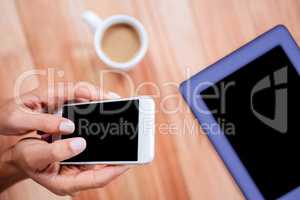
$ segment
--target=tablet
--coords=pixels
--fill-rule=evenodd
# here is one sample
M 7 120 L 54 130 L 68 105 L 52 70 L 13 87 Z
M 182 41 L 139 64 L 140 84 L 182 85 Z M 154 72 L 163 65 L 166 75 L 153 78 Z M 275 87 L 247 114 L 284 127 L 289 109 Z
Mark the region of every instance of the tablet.
M 190 79 L 182 83 L 180 87 L 181 93 L 204 130 L 247 199 L 255 200 L 266 199 L 276 199 L 289 200 L 300 199 L 300 164 L 299 160 L 300 148 L 300 132 L 298 126 L 300 106 L 300 52 L 297 45 L 288 31 L 284 26 L 279 25 L 244 46 L 195 75 Z

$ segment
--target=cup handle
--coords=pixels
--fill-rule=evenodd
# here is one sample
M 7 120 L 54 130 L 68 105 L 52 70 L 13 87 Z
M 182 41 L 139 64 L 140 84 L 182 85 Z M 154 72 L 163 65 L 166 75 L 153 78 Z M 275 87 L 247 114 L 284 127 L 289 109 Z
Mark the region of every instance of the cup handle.
M 82 17 L 85 22 L 89 25 L 93 32 L 95 32 L 98 27 L 102 22 L 102 19 L 99 17 L 93 12 L 89 10 L 82 12 Z

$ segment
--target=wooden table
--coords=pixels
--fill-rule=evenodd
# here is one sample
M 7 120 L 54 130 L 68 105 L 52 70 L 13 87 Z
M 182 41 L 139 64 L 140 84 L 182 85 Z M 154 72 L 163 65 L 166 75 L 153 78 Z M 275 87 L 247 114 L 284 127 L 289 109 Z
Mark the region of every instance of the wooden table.
M 37 69 L 46 74 L 28 78 L 22 85 L 22 91 L 27 91 L 47 81 L 47 74 L 54 72 L 55 81 L 63 80 L 72 82 L 87 81 L 103 87 L 107 90 L 118 92 L 123 96 L 150 94 L 155 98 L 158 109 L 156 125 L 156 157 L 153 163 L 132 169 L 105 188 L 82 192 L 76 199 L 88 200 L 105 199 L 223 199 L 234 200 L 244 198 L 209 141 L 202 131 L 178 92 L 179 83 L 247 42 L 259 34 L 280 23 L 285 24 L 292 33 L 296 40 L 300 42 L 300 0 L 176 0 L 75 0 L 63 0 L 59 1 L 43 0 L 0 0 L 1 15 L 0 20 L 0 101 L 12 97 L 16 80 L 25 72 Z M 104 73 L 107 68 L 98 59 L 93 49 L 92 43 L 93 35 L 81 19 L 80 15 L 84 9 L 91 9 L 104 18 L 119 13 L 128 14 L 138 18 L 145 26 L 150 36 L 150 48 L 144 60 L 133 70 L 124 75 L 117 73 Z M 1 200 L 60 199 L 31 181 L 25 181 L 12 187 L 0 195 Z M 14 143 L 18 138 L 0 137 L 0 151 Z

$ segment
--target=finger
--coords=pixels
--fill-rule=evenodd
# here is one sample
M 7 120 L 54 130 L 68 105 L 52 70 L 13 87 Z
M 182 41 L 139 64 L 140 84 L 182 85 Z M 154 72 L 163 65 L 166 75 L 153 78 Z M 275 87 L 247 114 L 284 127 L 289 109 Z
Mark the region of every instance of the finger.
M 60 177 L 62 182 L 63 180 L 65 185 L 66 190 L 70 193 L 72 193 L 83 190 L 97 188 L 105 186 L 107 184 L 120 175 L 125 172 L 129 169 L 129 166 L 109 166 L 96 170 L 90 170 L 82 172 L 75 176 L 68 177 Z
M 75 137 L 73 138 L 72 138 L 54 141 L 56 142 L 49 144 L 48 143 L 49 160 L 50 162 L 61 161 L 66 160 L 75 156 L 79 154 L 85 150 L 86 146 L 86 142 L 84 138 L 79 137 Z
M 82 99 L 96 100 L 99 99 L 104 98 L 104 94 L 100 89 L 93 85 L 89 83 L 85 82 L 80 82 L 75 85 L 71 84 L 57 84 L 57 85 L 53 87 L 49 87 L 46 93 L 42 94 L 41 97 L 42 101 L 46 104 L 48 108 L 52 108 L 54 110 L 60 106 L 64 104 L 64 102 L 71 100 Z
M 89 83 L 85 82 L 80 82 L 76 84 L 70 83 L 64 82 L 66 83 L 59 83 L 52 85 L 50 85 L 42 90 L 40 89 L 36 89 L 23 95 L 22 94 L 22 98 L 23 104 L 32 109 L 37 107 L 37 105 L 47 109 L 46 112 L 52 112 L 64 104 L 64 102 L 69 100 L 84 99 L 99 99 L 104 96 L 102 92 L 95 86 Z
M 66 101 L 75 100 L 80 102 L 85 101 L 91 101 L 103 99 L 111 99 L 120 98 L 120 96 L 113 92 L 109 92 L 105 93 L 104 91 L 97 87 L 87 82 L 78 82 L 75 86 L 71 83 L 60 83 L 53 86 L 50 85 L 49 87 L 41 92 L 41 90 L 35 90 L 26 94 L 22 96 L 23 102 L 26 106 L 32 109 L 37 110 L 43 110 L 44 107 L 44 111 L 52 113 L 62 106 Z
M 96 165 L 92 165 L 88 164 L 89 165 L 82 165 L 78 166 L 82 171 L 91 170 L 99 170 L 107 166 L 108 165 L 98 165 L 100 164 Z
M 18 115 L 15 116 L 20 118 L 20 120 L 15 120 L 19 122 L 18 126 L 23 129 L 30 130 L 36 130 L 53 135 L 62 134 L 68 134 L 73 133 L 75 129 L 75 125 L 74 124 L 71 120 L 61 117 L 56 116 L 51 114 L 32 112 L 30 111 L 26 111 L 21 114 L 17 116 Z
M 103 94 L 103 95 L 99 97 L 97 97 L 93 99 L 80 98 L 76 98 L 76 101 L 79 102 L 86 102 L 95 100 L 108 99 L 118 99 L 122 97 L 118 94 L 114 92 L 108 91 L 110 92 L 104 93 Z
M 86 148 L 86 142 L 83 138 L 77 137 L 76 138 L 72 138 L 60 140 L 58 140 L 52 143 L 41 143 L 40 145 L 36 145 L 35 148 L 31 148 L 31 155 L 34 155 L 32 163 L 36 163 L 38 169 L 43 169 L 49 165 L 50 164 L 61 161 L 66 160 L 79 154 Z
M 113 99 L 122 98 L 116 93 L 111 91 L 107 92 L 105 92 L 99 88 L 95 86 L 85 82 L 81 83 L 79 83 L 75 89 L 76 96 L 76 100 L 82 101 L 87 100 L 93 100 L 109 99 Z
M 43 110 L 40 97 L 31 93 L 32 92 L 29 92 L 21 96 L 22 100 L 17 103 L 21 103 L 20 105 L 24 104 L 27 108 L 31 108 L 30 109 L 38 112 L 42 112 Z
M 76 84 L 73 90 L 75 95 L 75 99 L 77 100 L 78 99 L 97 100 L 105 98 L 105 93 L 99 88 L 93 85 L 86 82 L 80 82 Z

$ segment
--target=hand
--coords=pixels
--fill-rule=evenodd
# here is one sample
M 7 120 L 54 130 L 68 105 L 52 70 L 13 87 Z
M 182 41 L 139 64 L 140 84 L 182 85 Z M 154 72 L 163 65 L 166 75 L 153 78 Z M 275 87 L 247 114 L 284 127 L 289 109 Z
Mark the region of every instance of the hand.
M 91 166 L 60 166 L 58 162 L 72 157 L 82 152 L 86 146 L 86 141 L 82 138 L 73 138 L 62 140 L 58 140 L 51 144 L 36 138 L 28 138 L 18 142 L 17 144 L 6 152 L 10 164 L 12 168 L 16 168 L 22 172 L 24 176 L 28 176 L 57 195 L 72 195 L 81 190 L 102 187 L 127 170 L 129 166 L 101 166 L 97 165 Z
M 84 138 L 74 138 L 57 141 L 51 144 L 37 138 L 27 138 L 20 141 L 14 146 L 7 149 L 4 153 L 0 155 L 0 192 L 19 181 L 29 177 L 59 195 L 72 194 L 80 190 L 104 186 L 115 177 L 126 171 L 128 167 L 124 166 L 91 166 L 87 167 L 63 166 L 59 166 L 59 161 L 65 160 L 78 154 L 83 151 L 86 145 Z M 49 134 L 66 134 L 74 132 L 74 124 L 67 119 L 46 113 L 52 113 L 64 103 L 69 100 L 85 101 L 116 97 L 114 93 L 105 94 L 95 87 L 87 83 L 80 83 L 71 88 L 66 85 L 59 85 L 53 89 L 43 91 L 39 90 L 35 90 L 20 96 L 21 97 L 9 100 L 0 106 L 0 134 L 7 135 L 22 135 L 37 130 L 45 133 L 44 138 Z
M 67 119 L 49 114 L 47 113 L 52 113 L 62 105 L 65 101 L 72 100 L 82 101 L 102 99 L 103 98 L 108 98 L 112 96 L 102 92 L 94 86 L 84 82 L 82 82 L 72 87 L 66 84 L 61 84 L 44 91 L 38 90 L 34 90 L 30 92 L 13 99 L 9 100 L 0 106 L 0 134 L 5 135 L 22 135 L 35 130 L 41 131 L 50 134 L 66 134 L 74 132 L 74 126 L 73 122 Z

